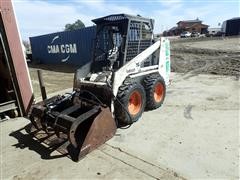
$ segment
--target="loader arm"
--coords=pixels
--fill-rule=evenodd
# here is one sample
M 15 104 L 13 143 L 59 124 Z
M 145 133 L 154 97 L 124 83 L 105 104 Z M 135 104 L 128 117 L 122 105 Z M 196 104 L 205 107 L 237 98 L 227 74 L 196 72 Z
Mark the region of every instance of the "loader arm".
M 113 84 L 113 93 L 116 97 L 119 88 L 127 77 L 130 76 L 131 78 L 157 72 L 164 78 L 166 86 L 167 85 L 169 84 L 170 68 L 170 44 L 168 39 L 162 38 L 156 42 L 152 45 L 146 49 L 127 63 L 117 71 L 115 72 Z M 158 65 L 154 65 L 145 67 L 141 67 L 141 65 L 144 61 L 155 53 L 159 53 L 155 55 L 158 59 Z

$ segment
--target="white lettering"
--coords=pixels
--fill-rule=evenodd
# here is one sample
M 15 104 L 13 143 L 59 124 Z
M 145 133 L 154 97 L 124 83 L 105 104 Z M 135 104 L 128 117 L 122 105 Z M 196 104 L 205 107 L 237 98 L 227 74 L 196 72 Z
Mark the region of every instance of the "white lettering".
M 48 53 L 51 53 L 51 46 L 48 46 L 47 49 L 48 49 Z
M 65 49 L 64 45 L 61 45 L 61 53 L 65 53 Z
M 71 54 L 77 53 L 77 46 L 74 42 L 74 44 L 67 44 L 55 45 L 51 45 L 47 46 L 47 50 L 49 54 L 55 54 L 60 53 L 64 54 L 67 53 L 65 54 L 73 53 Z
M 69 53 L 69 45 L 67 44 L 65 45 L 66 53 Z
M 77 49 L 76 44 L 71 44 L 70 47 L 72 53 L 77 53 Z
M 55 48 L 55 53 L 59 53 L 59 46 L 57 44 Z

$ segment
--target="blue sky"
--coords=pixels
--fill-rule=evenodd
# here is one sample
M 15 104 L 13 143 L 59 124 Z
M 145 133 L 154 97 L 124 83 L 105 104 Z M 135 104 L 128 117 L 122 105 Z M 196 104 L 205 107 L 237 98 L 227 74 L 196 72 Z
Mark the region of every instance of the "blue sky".
M 87 0 L 43 0 L 13 0 L 19 27 L 22 36 L 25 41 L 29 37 L 63 30 L 66 23 L 71 23 L 80 18 L 86 26 L 94 25 L 92 24 L 91 19 L 111 14 L 120 13 L 126 13 L 134 15 L 140 14 L 141 16 L 148 17 L 155 19 L 155 28 L 154 32 L 157 33 L 161 32 L 175 26 L 178 21 L 183 20 L 195 19 L 198 18 L 202 20 L 204 24 L 208 24 L 211 27 L 218 27 L 218 23 L 220 23 L 227 19 L 240 16 L 240 7 L 239 0 Z

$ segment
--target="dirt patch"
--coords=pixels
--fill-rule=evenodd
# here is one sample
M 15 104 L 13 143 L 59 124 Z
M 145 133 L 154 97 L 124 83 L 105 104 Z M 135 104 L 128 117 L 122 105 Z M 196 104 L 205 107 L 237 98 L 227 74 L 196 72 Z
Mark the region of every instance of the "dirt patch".
M 235 76 L 239 77 L 240 73 L 240 51 L 239 45 L 240 39 L 238 36 L 237 38 L 212 40 L 208 41 L 201 41 L 181 42 L 181 40 L 172 42 L 171 47 L 171 59 L 172 64 L 171 64 L 173 72 L 188 73 L 201 74 L 199 73 L 211 74 L 226 75 Z
M 47 93 L 48 94 L 49 94 L 66 89 L 74 87 L 73 86 L 74 74 L 77 68 L 77 67 L 62 65 L 52 65 L 38 64 L 40 65 L 28 64 L 32 83 L 32 84 L 35 97 L 41 97 L 40 91 L 38 78 L 37 74 L 37 70 L 40 69 L 42 70 L 43 78 L 45 85 Z

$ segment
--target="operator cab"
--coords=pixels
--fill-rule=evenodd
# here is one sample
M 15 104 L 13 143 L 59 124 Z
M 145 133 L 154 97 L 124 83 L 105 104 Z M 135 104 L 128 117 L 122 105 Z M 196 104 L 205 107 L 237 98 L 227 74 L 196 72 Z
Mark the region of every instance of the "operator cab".
M 96 35 L 94 41 L 94 45 L 91 64 L 90 62 L 79 69 L 75 74 L 74 87 L 80 87 L 80 83 L 81 84 L 89 82 L 104 83 L 112 84 L 113 73 L 118 70 L 135 57 L 153 44 L 153 28 L 154 20 L 146 18 L 139 16 L 135 16 L 124 14 L 115 14 L 104 17 L 92 20 L 96 25 Z M 158 64 L 158 58 L 151 56 L 141 63 L 139 67 L 145 67 Z
M 125 14 L 116 14 L 92 20 L 97 26 L 96 38 L 95 41 L 91 72 L 94 73 L 106 71 L 116 71 L 151 45 L 153 37 L 153 26 L 154 22 L 152 19 L 144 18 L 140 16 L 133 16 Z

